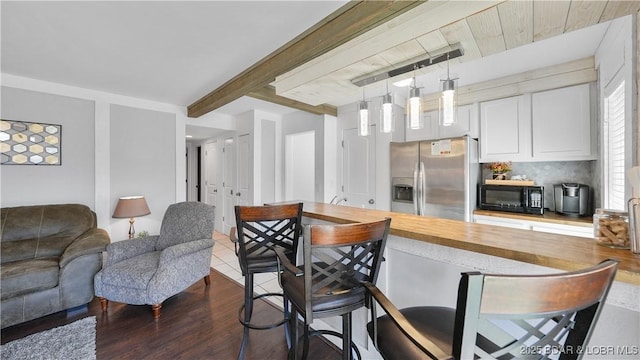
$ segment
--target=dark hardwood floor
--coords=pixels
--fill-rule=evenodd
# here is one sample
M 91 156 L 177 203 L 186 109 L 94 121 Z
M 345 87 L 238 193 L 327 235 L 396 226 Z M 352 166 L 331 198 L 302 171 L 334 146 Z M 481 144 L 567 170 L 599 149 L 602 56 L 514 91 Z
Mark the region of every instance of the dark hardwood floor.
M 98 360 L 113 359 L 236 359 L 242 337 L 242 327 L 237 318 L 239 307 L 243 300 L 243 287 L 216 271 L 211 270 L 211 286 L 205 287 L 204 281 L 200 281 L 183 292 L 165 301 L 158 320 L 154 321 L 150 306 L 136 306 L 110 302 L 108 312 L 102 313 L 99 302 L 96 298 L 89 304 L 88 309 L 69 316 L 64 311 L 1 330 L 1 344 L 38 332 L 66 324 L 87 316 L 97 316 L 96 344 Z M 251 330 L 245 359 L 287 359 L 287 351 L 283 327 L 268 330 Z M 315 360 L 340 359 L 340 350 L 319 337 L 314 337 L 311 342 L 309 358 Z M 282 317 L 281 310 L 263 300 L 258 300 L 255 305 L 254 320 L 263 323 L 273 323 Z

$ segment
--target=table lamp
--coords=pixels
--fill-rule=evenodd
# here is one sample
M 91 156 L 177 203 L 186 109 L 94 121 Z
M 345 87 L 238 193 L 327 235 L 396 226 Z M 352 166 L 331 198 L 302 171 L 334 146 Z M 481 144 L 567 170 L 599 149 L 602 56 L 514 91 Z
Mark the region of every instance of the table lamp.
M 134 225 L 135 217 L 151 214 L 144 196 L 128 196 L 126 197 L 120 197 L 115 209 L 112 218 L 129 218 L 129 222 L 130 224 L 128 236 L 130 239 L 134 238 L 135 232 Z

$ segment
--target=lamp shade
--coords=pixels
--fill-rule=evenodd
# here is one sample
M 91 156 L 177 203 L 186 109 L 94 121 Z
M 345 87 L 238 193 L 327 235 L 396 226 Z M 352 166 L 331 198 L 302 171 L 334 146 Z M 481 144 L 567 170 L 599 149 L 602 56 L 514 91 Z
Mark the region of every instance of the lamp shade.
M 115 209 L 112 218 L 132 218 L 146 215 L 151 214 L 144 196 L 128 196 L 126 197 L 121 197 L 118 202 Z
M 358 136 L 369 136 L 369 115 L 368 106 L 367 102 L 363 100 L 359 103 L 358 108 Z

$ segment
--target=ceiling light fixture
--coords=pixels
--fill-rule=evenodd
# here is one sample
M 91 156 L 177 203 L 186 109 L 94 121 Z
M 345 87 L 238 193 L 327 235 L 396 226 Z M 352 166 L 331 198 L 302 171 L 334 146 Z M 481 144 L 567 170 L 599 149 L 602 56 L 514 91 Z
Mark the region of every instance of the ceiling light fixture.
M 457 95 L 455 87 L 455 81 L 458 78 L 451 79 L 449 71 L 449 62 L 447 58 L 447 79 L 442 80 L 442 93 L 439 99 L 439 122 L 441 126 L 450 126 L 456 123 L 456 111 Z
M 358 136 L 369 136 L 369 116 L 368 105 L 364 97 L 364 88 L 363 91 L 363 100 L 359 102 L 358 107 Z
M 388 81 L 387 84 L 387 92 L 382 98 L 381 113 L 380 120 L 381 118 L 380 131 L 383 133 L 389 133 L 394 130 L 393 107 L 393 99 L 391 94 L 388 89 Z
M 424 125 L 424 122 L 422 117 L 420 93 L 420 89 L 416 85 L 415 75 L 413 81 L 413 85 L 409 91 L 409 99 L 407 113 L 407 128 L 414 130 L 422 129 Z
M 459 43 L 447 47 L 433 52 L 433 53 L 439 54 L 428 58 L 418 60 L 396 68 L 371 75 L 367 75 L 351 80 L 352 84 L 361 87 L 407 73 L 430 66 L 435 65 L 435 64 L 462 56 L 465 53 Z M 393 84 L 400 87 L 407 86 L 410 84 L 398 85 Z

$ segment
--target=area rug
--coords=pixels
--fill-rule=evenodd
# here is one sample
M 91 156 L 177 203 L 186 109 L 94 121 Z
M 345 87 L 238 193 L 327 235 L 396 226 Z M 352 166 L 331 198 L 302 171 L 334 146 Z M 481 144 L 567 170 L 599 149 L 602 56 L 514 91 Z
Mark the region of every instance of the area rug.
M 5 344 L 0 347 L 0 358 L 9 360 L 18 359 L 22 360 L 27 359 L 46 359 L 85 360 L 96 359 L 96 317 L 92 316 L 74 322 L 69 324 L 34 334 L 28 336 Z

